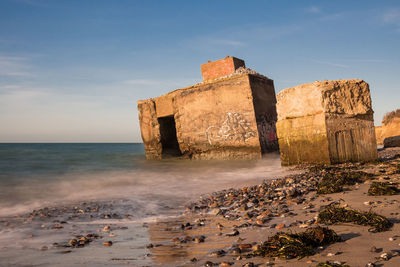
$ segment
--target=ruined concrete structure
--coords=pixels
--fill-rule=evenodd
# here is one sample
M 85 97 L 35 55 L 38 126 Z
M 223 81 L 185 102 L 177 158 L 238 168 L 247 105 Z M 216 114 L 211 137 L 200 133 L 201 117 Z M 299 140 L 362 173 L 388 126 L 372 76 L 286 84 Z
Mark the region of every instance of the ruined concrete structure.
M 351 161 L 372 161 L 377 159 L 377 150 L 369 86 L 365 81 L 355 79 L 353 80 L 327 81 L 306 84 L 283 90 L 277 96 L 277 102 L 278 121 L 276 125 L 282 164 L 283 165 L 310 163 L 323 163 L 327 164 Z
M 205 63 L 201 67 L 203 82 L 195 85 L 173 91 L 165 95 L 156 98 L 138 101 L 139 117 L 142 137 L 147 159 L 159 159 L 168 156 L 185 156 L 202 159 L 259 158 L 264 153 L 278 150 L 275 124 L 277 119 L 276 108 L 276 100 L 273 80 L 245 68 L 245 61 L 232 57 L 227 57 L 221 60 Z

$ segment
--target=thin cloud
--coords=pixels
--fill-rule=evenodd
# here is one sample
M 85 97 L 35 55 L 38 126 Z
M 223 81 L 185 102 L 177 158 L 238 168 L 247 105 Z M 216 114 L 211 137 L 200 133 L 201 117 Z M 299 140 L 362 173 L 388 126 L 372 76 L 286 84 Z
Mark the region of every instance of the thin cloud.
M 310 13 L 317 14 L 321 12 L 321 8 L 317 6 L 311 6 L 307 8 L 306 7 L 306 12 Z
M 30 66 L 28 58 L 24 57 L 12 56 L 0 56 L 0 76 L 32 76 L 32 74 L 30 71 L 31 66 Z
M 397 32 L 400 32 L 400 8 L 396 8 L 398 9 L 392 9 L 387 11 L 383 13 L 382 18 L 383 23 L 389 25 L 393 25 L 397 28 L 394 30 Z
M 228 46 L 241 47 L 246 45 L 246 43 L 239 41 L 227 39 L 213 39 L 215 40 L 210 40 L 211 43 L 214 43 L 219 45 Z
M 349 66 L 347 65 L 331 62 L 327 61 L 315 60 L 311 59 L 310 61 L 317 63 L 331 66 L 335 67 L 344 68 L 349 68 Z

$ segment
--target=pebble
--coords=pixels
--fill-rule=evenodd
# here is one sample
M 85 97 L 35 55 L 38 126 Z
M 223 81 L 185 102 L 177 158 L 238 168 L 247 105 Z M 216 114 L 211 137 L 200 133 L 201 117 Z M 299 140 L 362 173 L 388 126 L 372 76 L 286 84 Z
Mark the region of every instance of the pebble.
M 371 262 L 370 262 L 366 264 L 366 267 L 375 267 L 375 264 Z
M 390 259 L 391 257 L 388 253 L 384 253 L 380 255 L 380 258 L 386 261 Z
M 392 241 L 396 240 L 394 239 L 396 238 L 391 237 L 387 240 Z
M 327 256 L 330 257 L 334 256 L 336 254 L 332 253 L 328 253 Z
M 227 267 L 232 265 L 234 263 L 226 262 L 221 262 L 220 266 L 223 267 Z
M 48 250 L 48 247 L 47 246 L 44 246 L 40 247 L 41 252 L 42 251 L 44 251 Z
M 255 266 L 253 262 L 249 262 L 243 265 L 241 266 L 244 267 L 254 267 Z
M 108 226 L 106 226 L 103 228 L 103 232 L 109 232 L 110 230 L 110 226 L 106 225 Z
M 233 232 L 225 234 L 227 235 L 225 236 L 236 236 L 240 234 L 238 230 L 234 230 Z
M 285 224 L 279 224 L 275 226 L 275 230 L 276 229 L 280 230 L 285 228 Z
M 383 250 L 381 249 L 379 249 L 374 246 L 372 247 L 371 247 L 370 251 L 373 252 L 377 253 Z
M 221 257 L 225 255 L 227 253 L 223 250 L 218 250 L 211 252 L 210 255 L 213 256 Z
M 103 245 L 106 246 L 112 246 L 113 244 L 113 242 L 111 241 L 107 241 L 103 242 Z
M 241 250 L 246 249 L 252 248 L 252 245 L 250 244 L 241 244 L 238 246 Z
M 205 236 L 198 236 L 194 238 L 194 242 L 197 243 L 203 243 L 205 240 Z
M 206 267 L 210 267 L 214 266 L 214 263 L 210 261 L 206 261 L 208 262 L 205 262 L 204 266 Z

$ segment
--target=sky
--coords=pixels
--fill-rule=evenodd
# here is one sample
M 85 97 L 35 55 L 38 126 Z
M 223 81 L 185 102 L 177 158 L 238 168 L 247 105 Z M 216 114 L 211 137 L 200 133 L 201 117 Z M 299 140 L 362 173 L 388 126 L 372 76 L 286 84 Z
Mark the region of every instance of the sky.
M 276 93 L 286 88 L 317 80 L 362 79 L 369 83 L 370 87 L 376 125 L 380 125 L 384 113 L 400 108 L 400 1 L 348 1 L 258 1 L 212 0 L 194 1 L 77 0 L 0 0 L 0 142 L 141 142 L 136 100 L 155 97 L 175 89 L 201 82 L 200 65 L 210 60 L 216 60 L 229 55 L 245 59 L 246 66 L 274 80 Z

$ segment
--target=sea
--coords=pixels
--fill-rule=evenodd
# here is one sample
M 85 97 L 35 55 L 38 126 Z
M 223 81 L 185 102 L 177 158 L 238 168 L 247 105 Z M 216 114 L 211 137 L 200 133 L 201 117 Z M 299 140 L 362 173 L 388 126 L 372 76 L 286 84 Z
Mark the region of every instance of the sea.
M 113 208 L 117 213 L 130 215 L 122 222 L 132 225 L 130 233 L 137 236 L 136 241 L 129 241 L 138 249 L 134 254 L 138 257 L 144 252 L 139 249 L 148 238 L 145 231 L 139 229 L 143 224 L 177 216 L 185 211 L 185 205 L 214 191 L 261 183 L 265 179 L 272 179 L 284 176 L 289 172 L 280 166 L 279 154 L 274 153 L 257 160 L 236 160 L 232 161 L 214 160 L 192 160 L 176 158 L 161 160 L 145 160 L 144 145 L 140 143 L 0 143 L 0 222 L 5 224 L 14 218 L 22 218 L 34 210 L 50 207 L 59 207 L 85 202 L 113 203 Z M 47 235 L 26 223 L 16 224 L 12 227 L 0 227 L 0 265 L 19 265 L 28 257 L 36 264 L 46 266 L 66 266 L 50 249 L 54 238 L 58 240 L 64 237 Z M 92 256 L 96 263 L 101 266 L 110 264 L 109 258 L 113 255 Z M 69 263 L 83 264 L 76 255 L 69 259 Z M 25 240 L 28 233 L 41 237 L 36 240 Z M 50 250 L 43 252 L 37 248 L 45 245 Z M 72 228 L 74 233 L 79 232 L 79 223 Z M 107 221 L 95 222 L 99 224 L 107 223 Z M 52 259 L 51 263 L 43 259 Z

